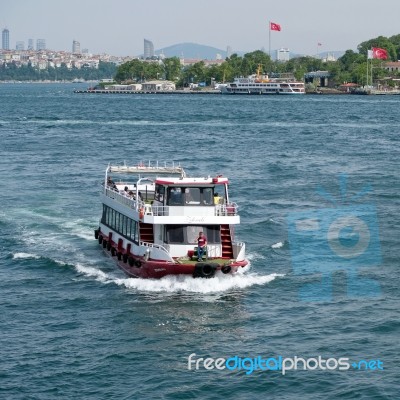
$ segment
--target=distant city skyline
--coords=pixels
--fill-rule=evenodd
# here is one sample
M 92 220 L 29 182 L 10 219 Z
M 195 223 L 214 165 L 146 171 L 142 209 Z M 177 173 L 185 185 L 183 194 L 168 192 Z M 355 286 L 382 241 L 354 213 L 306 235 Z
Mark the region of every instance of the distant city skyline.
M 56 2 L 52 0 L 0 0 L 0 30 L 9 29 L 9 48 L 15 50 L 17 42 L 29 43 L 30 38 L 44 38 L 48 49 L 68 51 L 76 39 L 84 48 L 95 54 L 106 53 L 117 56 L 137 56 L 143 53 L 143 39 L 148 38 L 157 50 L 179 43 L 191 42 L 225 49 L 229 46 L 232 52 L 243 51 L 247 52 L 269 47 L 269 21 L 279 24 L 282 30 L 271 32 L 271 49 L 289 48 L 295 53 L 313 55 L 320 51 L 355 50 L 359 43 L 381 35 L 389 37 L 400 33 L 398 19 L 400 0 L 381 0 L 378 7 L 375 0 L 326 0 L 323 4 L 316 0 L 287 0 L 283 3 L 269 0 L 249 0 L 243 7 L 233 6 L 231 0 L 204 0 L 200 3 L 189 0 L 153 0 L 151 7 L 147 7 L 137 0 L 116 0 L 111 4 L 103 0 L 60 0 Z

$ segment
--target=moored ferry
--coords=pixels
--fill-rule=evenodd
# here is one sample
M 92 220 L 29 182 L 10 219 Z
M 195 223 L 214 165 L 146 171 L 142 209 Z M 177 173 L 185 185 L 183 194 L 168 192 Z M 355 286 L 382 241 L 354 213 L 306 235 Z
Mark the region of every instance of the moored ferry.
M 281 94 L 286 95 L 290 94 L 297 95 L 305 94 L 305 86 L 303 82 L 295 80 L 291 74 L 281 74 L 277 77 L 271 78 L 265 74 L 260 74 L 260 67 L 259 67 L 256 74 L 251 75 L 246 78 L 244 77 L 240 77 L 234 78 L 234 81 L 225 85 L 220 88 L 222 94 L 233 94 L 256 95 Z
M 224 176 L 189 178 L 181 166 L 152 164 L 130 166 L 107 166 L 101 192 L 102 214 L 95 236 L 101 246 L 115 258 L 118 265 L 128 276 L 146 278 L 160 278 L 166 275 L 186 274 L 195 277 L 211 278 L 218 270 L 226 274 L 235 272 L 248 264 L 245 258 L 245 244 L 234 240 L 234 225 L 240 223 L 237 204 L 231 201 L 228 190 L 228 179 Z M 198 250 L 198 239 L 201 231 L 206 238 L 206 245 L 203 252 Z

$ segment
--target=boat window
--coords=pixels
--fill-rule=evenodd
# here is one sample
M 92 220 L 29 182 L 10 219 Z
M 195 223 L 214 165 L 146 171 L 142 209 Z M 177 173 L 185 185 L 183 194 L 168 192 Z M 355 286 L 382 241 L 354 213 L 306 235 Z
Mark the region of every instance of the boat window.
M 187 243 L 193 244 L 197 244 L 196 239 L 198 238 L 199 234 L 200 231 L 204 232 L 204 230 L 202 226 L 196 226 L 192 225 L 194 226 L 187 226 Z M 207 240 L 208 238 L 206 234 Z
M 207 238 L 209 244 L 213 243 L 213 244 L 221 242 L 220 237 L 220 225 L 210 226 L 202 226 L 190 225 L 186 226 L 180 225 L 168 225 L 166 228 L 166 242 L 170 244 L 176 244 L 197 245 L 196 240 L 199 236 L 199 232 L 203 231 Z
M 176 206 L 183 205 L 182 188 L 178 187 L 170 187 L 172 188 L 168 188 L 168 191 L 167 204 L 171 206 Z
M 160 201 L 158 202 L 163 202 L 165 194 L 165 187 L 157 184 L 155 188 L 155 200 Z
M 213 199 L 213 188 L 209 187 L 171 187 L 167 189 L 167 205 L 172 206 L 211 206 L 214 204 Z
M 184 243 L 184 237 L 183 226 L 168 226 L 167 229 L 167 243 L 176 243 L 180 244 Z
M 207 226 L 205 230 L 207 239 L 209 243 L 220 243 L 221 240 L 220 235 L 220 226 L 218 225 L 216 226 Z
M 119 234 L 138 243 L 138 223 L 125 215 L 118 212 L 110 207 L 103 205 L 103 213 L 102 217 L 101 222 L 117 232 Z
M 185 205 L 200 205 L 200 188 L 186 188 L 185 191 Z
M 203 204 L 206 205 L 213 205 L 213 192 L 212 188 L 203 188 L 202 191 Z

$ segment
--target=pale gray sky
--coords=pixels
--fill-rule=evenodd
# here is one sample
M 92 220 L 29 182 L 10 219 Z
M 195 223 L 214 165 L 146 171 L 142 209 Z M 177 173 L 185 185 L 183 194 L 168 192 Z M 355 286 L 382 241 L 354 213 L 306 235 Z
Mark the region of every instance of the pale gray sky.
M 81 48 L 88 48 L 91 53 L 108 53 L 114 55 L 137 55 L 143 52 L 143 38 L 152 40 L 156 49 L 184 42 L 191 42 L 213 46 L 225 50 L 229 44 L 234 51 L 251 51 L 263 48 L 268 49 L 268 20 L 281 25 L 283 31 L 271 33 L 271 49 L 286 47 L 294 52 L 312 55 L 317 52 L 317 42 L 323 43 L 319 51 L 355 49 L 360 42 L 382 35 L 389 36 L 400 33 L 400 0 L 236 0 L 104 0 L 0 0 L 0 29 L 8 28 L 10 32 L 10 47 L 15 48 L 16 41 L 25 41 L 25 48 L 29 39 L 44 38 L 48 49 L 71 51 L 74 38 L 81 43 Z

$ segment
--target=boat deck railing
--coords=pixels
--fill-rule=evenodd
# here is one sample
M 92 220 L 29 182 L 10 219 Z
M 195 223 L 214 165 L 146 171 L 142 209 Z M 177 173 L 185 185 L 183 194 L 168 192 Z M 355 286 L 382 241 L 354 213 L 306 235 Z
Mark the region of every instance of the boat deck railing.
M 126 194 L 117 191 L 113 189 L 106 185 L 103 189 L 106 196 L 115 200 L 120 203 L 125 205 L 139 212 L 142 208 L 144 215 L 163 216 L 170 216 L 170 206 L 157 205 L 156 203 L 151 204 L 141 200 L 138 200 Z M 238 205 L 235 203 L 231 203 L 227 204 L 218 204 L 214 206 L 214 216 L 234 216 L 238 215 Z M 173 208 L 177 208 L 175 205 Z M 211 207 L 207 207 L 208 209 Z

